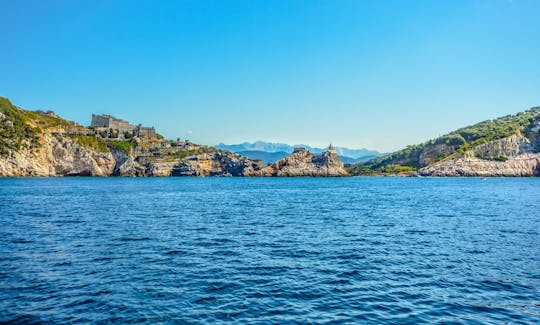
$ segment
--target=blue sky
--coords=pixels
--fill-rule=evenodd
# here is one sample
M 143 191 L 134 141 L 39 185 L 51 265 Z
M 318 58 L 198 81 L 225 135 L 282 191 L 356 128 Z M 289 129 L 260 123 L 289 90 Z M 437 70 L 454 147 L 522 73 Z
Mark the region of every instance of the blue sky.
M 388 151 L 435 137 L 459 127 L 540 105 L 540 0 L 404 1 L 198 1 L 20 1 L 2 0 L 2 25 L 0 32 L 0 95 L 27 109 L 52 109 L 63 117 L 89 125 L 91 113 L 109 113 L 132 121 L 154 126 L 168 138 L 185 137 L 187 131 L 192 130 L 191 140 L 204 144 L 231 143 L 259 140 L 321 146 L 330 143 L 357 148 L 363 147 Z

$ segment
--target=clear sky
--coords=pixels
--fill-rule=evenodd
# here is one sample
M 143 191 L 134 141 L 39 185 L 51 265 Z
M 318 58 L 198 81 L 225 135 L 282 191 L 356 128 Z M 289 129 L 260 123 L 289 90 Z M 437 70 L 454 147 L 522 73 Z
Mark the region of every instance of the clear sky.
M 51 109 L 61 116 L 85 125 L 90 123 L 91 113 L 106 113 L 155 127 L 168 138 L 184 137 L 190 129 L 192 141 L 205 144 L 230 143 L 259 140 L 323 146 L 329 143 L 356 148 L 364 147 L 388 151 L 435 137 L 459 127 L 540 105 L 540 0 L 359 1 L 265 1 L 198 1 L 91 1 L 1 0 L 2 23 L 0 29 L 0 95 L 27 109 Z

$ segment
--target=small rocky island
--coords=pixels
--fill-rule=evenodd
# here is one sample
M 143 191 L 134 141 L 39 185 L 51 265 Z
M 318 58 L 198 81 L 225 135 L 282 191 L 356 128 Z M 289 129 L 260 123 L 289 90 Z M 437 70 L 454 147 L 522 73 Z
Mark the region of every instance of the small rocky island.
M 295 148 L 292 154 L 265 167 L 259 170 L 251 172 L 248 176 L 274 176 L 297 177 L 344 177 L 349 175 L 335 150 L 330 144 L 328 150 L 319 155 L 314 155 L 302 147 Z
M 298 149 L 288 157 L 265 167 L 260 160 L 253 160 L 241 155 L 207 146 L 198 145 L 185 140 L 166 140 L 152 127 L 131 124 L 127 121 L 108 115 L 92 115 L 91 125 L 87 127 L 62 119 L 51 111 L 28 111 L 15 106 L 7 99 L 0 96 L 0 177 L 97 176 L 239 176 L 260 177 L 275 176 L 304 177 L 326 177 L 349 176 L 337 154 L 332 148 L 320 155 L 314 155 L 305 150 Z

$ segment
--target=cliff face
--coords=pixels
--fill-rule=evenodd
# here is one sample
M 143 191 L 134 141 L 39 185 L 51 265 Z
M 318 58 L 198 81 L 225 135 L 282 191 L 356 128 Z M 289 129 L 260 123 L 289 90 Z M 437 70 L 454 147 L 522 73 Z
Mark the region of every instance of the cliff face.
M 466 152 L 465 154 L 438 162 L 419 170 L 419 174 L 425 176 L 477 176 L 481 177 L 494 176 L 519 177 L 520 176 L 540 176 L 540 153 L 535 153 L 533 145 L 530 140 L 521 135 L 514 135 L 509 137 L 493 141 L 479 146 Z
M 209 154 L 205 154 L 189 157 L 180 161 L 180 163 L 173 167 L 171 175 L 174 176 L 244 176 L 260 170 L 262 163 L 259 161 L 254 161 L 240 155 L 228 154 L 218 150 L 217 152 Z
M 23 140 L 19 150 L 12 150 L 0 157 L 0 176 L 14 177 L 19 176 L 108 176 L 113 172 L 116 162 L 113 156 L 110 152 L 99 152 L 89 149 L 77 144 L 72 138 L 63 135 L 56 132 L 45 131 L 37 136 L 38 141 L 30 144 L 28 140 Z
M 327 151 L 319 155 L 312 155 L 309 151 L 306 150 L 293 153 L 287 157 L 280 160 L 258 171 L 249 171 L 245 176 L 262 176 L 266 177 L 270 176 L 287 177 L 341 177 L 350 176 L 348 172 L 344 169 L 343 163 L 341 162 L 337 153 L 331 151 Z
M 0 158 L 0 176 L 14 177 L 19 176 L 108 176 L 113 172 L 116 162 L 113 156 L 110 152 L 106 153 L 102 153 L 91 150 L 76 144 L 71 138 L 60 135 L 54 135 L 50 133 L 45 133 L 40 136 L 39 142 L 40 146 L 28 147 L 24 147 L 17 151 L 12 151 L 7 155 Z

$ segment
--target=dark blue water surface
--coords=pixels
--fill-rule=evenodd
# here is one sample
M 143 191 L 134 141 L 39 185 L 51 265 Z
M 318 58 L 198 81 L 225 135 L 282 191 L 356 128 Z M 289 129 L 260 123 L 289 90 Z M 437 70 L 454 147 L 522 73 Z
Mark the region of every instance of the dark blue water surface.
M 540 323 L 540 179 L 487 179 L 374 178 L 324 179 L 161 178 L 58 178 L 54 179 L 0 179 L 0 322 L 29 323 L 131 322 L 226 323 L 460 323 L 527 324 Z

